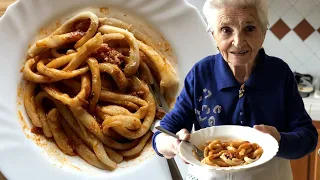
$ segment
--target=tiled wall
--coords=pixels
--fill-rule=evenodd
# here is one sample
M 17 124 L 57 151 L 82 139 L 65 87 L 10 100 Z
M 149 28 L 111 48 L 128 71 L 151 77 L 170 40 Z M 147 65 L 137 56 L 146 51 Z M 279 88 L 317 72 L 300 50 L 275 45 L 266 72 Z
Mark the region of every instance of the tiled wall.
M 269 0 L 269 18 L 270 24 L 265 41 L 264 46 L 266 52 L 270 55 L 276 56 L 281 58 L 288 63 L 291 69 L 300 73 L 307 73 L 316 76 L 320 76 L 320 0 Z
M 264 46 L 266 52 L 270 55 L 276 56 L 282 59 L 288 63 L 292 70 L 302 73 L 308 73 L 314 76 L 320 76 L 320 0 L 269 0 L 269 18 L 270 24 L 265 41 Z M 195 6 L 200 12 L 203 17 L 202 8 L 205 0 L 186 0 L 191 4 Z

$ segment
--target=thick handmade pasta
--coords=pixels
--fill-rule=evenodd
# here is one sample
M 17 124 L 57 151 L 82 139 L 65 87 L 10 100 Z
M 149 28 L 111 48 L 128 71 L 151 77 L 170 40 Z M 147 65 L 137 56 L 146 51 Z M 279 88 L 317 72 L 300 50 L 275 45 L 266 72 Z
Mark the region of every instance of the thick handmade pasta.
M 28 116 L 35 127 L 41 130 L 46 138 L 52 138 L 63 153 L 73 156 L 78 155 L 88 163 L 100 169 L 113 170 L 117 168 L 117 164 L 122 162 L 125 157 L 134 157 L 139 155 L 152 135 L 150 128 L 156 117 L 157 111 L 156 104 L 150 85 L 156 85 L 161 87 L 161 93 L 169 99 L 174 97 L 178 83 L 177 75 L 172 67 L 158 49 L 153 49 L 154 43 L 131 25 L 114 18 L 99 19 L 93 12 L 83 12 L 76 15 L 64 23 L 50 35 L 35 42 L 28 51 L 28 58 L 24 65 L 23 72 L 24 78 L 27 82 L 24 98 L 24 105 Z
M 263 152 L 263 150 L 259 145 L 255 143 L 251 143 L 247 141 L 234 141 L 222 142 L 219 140 L 215 140 L 213 141 L 209 141 L 206 145 L 205 149 L 204 150 L 204 159 L 201 160 L 202 163 L 213 166 L 226 167 L 243 165 L 252 163 L 259 159 L 261 156 Z

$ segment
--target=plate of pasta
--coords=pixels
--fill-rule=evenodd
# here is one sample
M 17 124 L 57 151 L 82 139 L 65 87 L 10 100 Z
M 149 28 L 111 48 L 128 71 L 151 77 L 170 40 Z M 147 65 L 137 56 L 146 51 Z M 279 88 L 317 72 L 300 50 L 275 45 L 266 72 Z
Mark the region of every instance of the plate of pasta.
M 171 178 L 168 169 L 163 169 L 167 162 L 155 155 L 150 142 L 153 132 L 149 129 L 155 121 L 163 116 L 165 112 L 160 109 L 158 95 L 163 96 L 169 108 L 173 106 L 177 95 L 183 86 L 182 80 L 195 62 L 208 55 L 214 53 L 214 42 L 210 34 L 205 32 L 206 26 L 199 12 L 183 0 L 170 1 L 134 0 L 81 0 L 77 1 L 19 0 L 10 6 L 0 21 L 0 57 L 5 62 L 0 68 L 0 80 L 3 85 L 0 101 L 0 171 L 9 179 L 122 179 L 126 178 L 141 179 L 146 176 L 146 169 L 152 176 L 161 169 L 168 173 L 152 178 L 156 179 Z M 200 42 L 204 47 L 199 47 Z
M 220 126 L 216 126 L 210 127 L 193 132 L 189 141 L 202 150 L 204 154 L 204 158 L 200 159 L 189 144 L 184 142 L 180 143 L 179 150 L 181 157 L 189 163 L 193 165 L 205 168 L 209 170 L 224 172 L 234 172 L 256 167 L 265 163 L 272 159 L 277 153 L 279 148 L 278 143 L 271 135 L 258 131 L 250 127 L 231 125 L 224 125 Z

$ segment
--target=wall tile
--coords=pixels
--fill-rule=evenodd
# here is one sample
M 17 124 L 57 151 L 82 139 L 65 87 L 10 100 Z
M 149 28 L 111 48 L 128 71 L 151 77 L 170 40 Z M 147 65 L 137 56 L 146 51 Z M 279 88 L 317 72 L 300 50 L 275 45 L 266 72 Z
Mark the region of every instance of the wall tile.
M 280 18 L 270 7 L 269 10 L 268 15 L 269 23 L 269 27 L 272 27 Z
M 280 40 L 288 33 L 290 32 L 290 29 L 282 19 L 279 19 L 271 28 L 271 30 L 278 38 Z
M 292 4 L 286 0 L 276 0 L 271 4 L 270 8 L 274 10 L 273 11 L 279 16 L 282 17 L 292 6 Z
M 287 0 L 293 5 L 295 5 L 298 1 L 299 0 Z
M 301 21 L 294 29 L 294 30 L 301 39 L 304 40 L 310 36 L 315 30 L 309 23 L 309 22 L 304 19 L 304 20 Z
M 269 55 L 278 57 L 284 60 L 290 67 L 294 71 L 302 73 L 308 73 L 314 76 L 320 76 L 320 0 L 270 0 L 269 13 L 270 29 L 267 33 L 265 41 L 263 46 Z
M 291 52 L 301 63 L 303 63 L 315 54 L 304 44 L 306 43 L 301 43 L 296 45 L 296 49 L 295 50 Z
M 295 71 L 296 72 L 298 72 L 304 74 L 310 74 L 309 71 L 305 66 L 302 65 L 298 66 L 297 70 L 296 68 Z
M 297 48 L 297 44 L 300 44 L 304 42 L 298 37 L 298 36 L 295 32 L 291 31 L 279 42 L 281 42 L 283 46 L 284 46 L 291 52 L 295 51 Z
M 320 64 L 320 58 L 319 58 L 315 55 L 313 56 L 302 65 L 306 67 L 307 67 L 308 71 L 308 73 L 309 73 L 314 76 L 318 76 L 320 72 L 320 68 L 319 70 Z
M 290 53 L 288 53 L 284 58 L 283 60 L 287 63 L 292 71 L 296 71 L 301 65 L 301 63 Z
M 285 61 L 287 60 L 290 55 L 291 54 L 287 51 L 284 51 L 280 48 L 273 48 L 269 49 L 269 51 L 271 55 L 279 58 Z
M 310 14 L 310 12 L 312 12 L 315 7 L 317 7 L 314 1 L 315 0 L 299 0 L 295 5 L 295 7 L 300 14 L 304 17 L 308 17 L 306 16 Z
M 282 45 L 278 38 L 270 31 L 267 31 L 266 37 L 264 42 L 263 46 L 267 51 L 271 51 L 269 50 L 275 47 L 281 47 Z
M 301 73 L 307 73 L 320 78 L 320 0 L 272 0 L 269 7 L 269 13 L 270 29 L 267 33 L 265 41 L 263 46 L 269 55 L 278 57 L 284 60 L 290 67 L 294 71 Z
M 320 60 L 320 51 L 316 53 L 316 55 Z M 320 67 L 319 70 L 320 72 Z
M 292 60 L 297 60 L 301 63 L 303 63 L 312 56 L 315 54 L 305 45 L 305 44 L 298 36 L 295 32 L 291 31 L 280 41 L 282 45 L 277 47 L 282 50 L 280 51 L 287 51 L 292 54 L 295 58 Z M 291 60 L 289 63 L 288 63 L 290 67 Z
M 290 67 L 294 71 L 301 73 L 306 73 L 320 77 L 320 0 L 271 0 L 269 7 L 269 13 L 270 28 L 267 32 L 266 38 L 263 46 L 269 55 L 278 57 L 284 60 Z
M 272 4 L 275 0 L 269 0 L 268 2 L 268 6 L 271 6 Z
M 320 5 L 320 0 L 314 0 L 314 2 L 318 5 Z
M 314 26 L 312 27 L 316 29 L 320 28 L 320 7 L 316 7 L 306 18 L 306 20 L 311 24 L 309 25 Z
M 320 52 L 320 35 L 319 33 L 315 31 L 315 32 L 310 35 L 305 41 L 305 43 L 310 49 L 310 50 L 314 53 Z M 320 72 L 320 69 L 319 70 Z
M 298 13 L 295 7 L 292 7 L 282 18 L 285 23 L 292 29 L 295 27 L 304 19 L 300 13 Z

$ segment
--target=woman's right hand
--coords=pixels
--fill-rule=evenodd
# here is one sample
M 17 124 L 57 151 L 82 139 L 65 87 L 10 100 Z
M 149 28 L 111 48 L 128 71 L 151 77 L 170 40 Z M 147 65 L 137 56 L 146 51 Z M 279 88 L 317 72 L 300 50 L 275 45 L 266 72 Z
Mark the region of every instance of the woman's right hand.
M 170 159 L 174 157 L 176 155 L 178 155 L 178 145 L 180 144 L 180 140 L 184 140 L 186 141 L 190 139 L 190 133 L 185 129 L 181 129 L 180 131 L 175 134 L 180 138 L 178 139 L 163 133 L 158 134 L 155 140 L 157 149 L 159 153 L 163 155 L 165 158 Z

